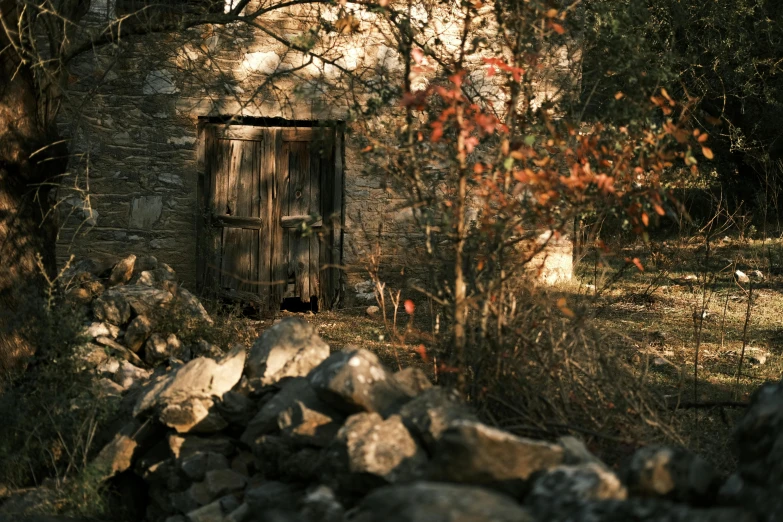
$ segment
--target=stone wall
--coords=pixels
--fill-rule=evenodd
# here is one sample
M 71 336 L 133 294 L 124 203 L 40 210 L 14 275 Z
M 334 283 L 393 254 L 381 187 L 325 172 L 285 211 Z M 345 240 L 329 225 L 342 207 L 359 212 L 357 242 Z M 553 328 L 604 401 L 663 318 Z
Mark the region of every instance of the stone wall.
M 196 226 L 200 211 L 196 202 L 198 167 L 197 127 L 200 119 L 211 117 L 261 118 L 257 121 L 339 122 L 351 120 L 352 112 L 368 101 L 382 84 L 399 85 L 402 65 L 382 19 L 369 11 L 357 13 L 358 31 L 348 34 L 332 33 L 321 38 L 314 49 L 325 58 L 320 59 L 294 51 L 265 32 L 240 23 L 200 27 L 176 33 L 125 38 L 120 45 L 100 47 L 77 58 L 72 64 L 59 124 L 62 135 L 69 140 L 72 157 L 68 176 L 64 178 L 58 195 L 61 223 L 57 257 L 62 264 L 72 253 L 78 257 L 121 256 L 132 252 L 152 254 L 175 269 L 186 286 L 196 288 Z M 349 123 L 345 137 L 344 256 L 347 290 L 366 278 L 365 258 L 382 226 L 384 264 L 396 273 L 414 274 L 421 265 L 415 231 L 403 198 L 362 160 L 360 142 Z M 318 4 L 271 12 L 262 19 L 264 27 L 295 42 L 301 42 L 316 21 L 337 20 L 337 7 Z M 459 14 L 441 8 L 425 7 L 424 2 L 415 16 L 431 25 L 430 41 L 437 37 L 442 52 L 449 52 L 459 32 Z M 391 127 L 382 115 L 364 124 L 363 132 L 387 133 Z M 477 79 L 476 86 L 500 105 L 505 101 L 501 93 Z M 425 85 L 438 69 L 425 67 L 414 75 L 414 85 Z M 551 80 L 542 79 L 542 94 L 552 91 Z M 106 16 L 104 4 L 95 15 Z
M 227 352 L 200 340 L 189 346 L 159 332 L 154 320 L 167 309 L 184 307 L 185 317 L 202 324 L 211 320 L 196 299 L 175 286 L 171 269 L 150 258 L 128 259 L 104 270 L 91 262 L 82 263 L 72 274 L 83 286 L 101 290 L 85 296 L 91 305 L 94 321 L 84 331 L 90 341 L 74 353 L 96 380 L 102 401 L 117 401 L 117 428 L 87 469 L 113 492 L 117 510 L 133 520 L 155 522 L 567 522 L 687 522 L 772 522 L 780 519 L 782 466 L 779 455 L 783 428 L 783 383 L 767 383 L 754 393 L 732 436 L 738 465 L 729 477 L 721 476 L 707 460 L 683 448 L 660 446 L 640 447 L 618 467 L 610 468 L 572 435 L 550 441 L 523 438 L 484 423 L 452 390 L 432 385 L 422 369 L 408 368 L 393 372 L 383 366 L 376 355 L 364 349 L 330 347 L 307 321 L 297 316 L 280 320 L 260 335 L 248 352 L 240 343 Z M 47 480 L 40 488 L 21 490 L 0 502 L 0 520 L 25 520 L 24 516 L 56 508 L 59 481 Z M 132 326 L 147 316 L 153 319 L 146 329 Z M 72 291 L 70 297 L 79 300 L 83 295 Z

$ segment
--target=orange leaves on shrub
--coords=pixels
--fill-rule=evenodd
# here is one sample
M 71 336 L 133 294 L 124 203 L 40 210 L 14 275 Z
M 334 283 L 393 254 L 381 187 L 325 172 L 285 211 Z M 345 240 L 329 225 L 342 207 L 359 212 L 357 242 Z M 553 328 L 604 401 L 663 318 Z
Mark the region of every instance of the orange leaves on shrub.
M 566 32 L 562 25 L 559 24 L 551 21 L 548 21 L 548 26 L 558 34 L 561 35 L 565 33 Z
M 567 305 L 567 301 L 564 297 L 557 300 L 557 306 L 562 314 L 569 318 L 575 318 L 575 314 Z
M 523 68 L 512 66 L 508 64 L 504 61 L 498 58 L 484 58 L 483 60 L 487 65 L 487 76 L 491 77 L 495 75 L 498 69 L 505 72 L 510 73 L 515 82 L 520 82 L 525 72 Z
M 635 265 L 637 269 L 641 272 L 644 272 L 644 268 L 641 262 L 638 258 L 632 258 L 634 259 L 629 258 L 625 258 L 625 262 L 631 264 Z

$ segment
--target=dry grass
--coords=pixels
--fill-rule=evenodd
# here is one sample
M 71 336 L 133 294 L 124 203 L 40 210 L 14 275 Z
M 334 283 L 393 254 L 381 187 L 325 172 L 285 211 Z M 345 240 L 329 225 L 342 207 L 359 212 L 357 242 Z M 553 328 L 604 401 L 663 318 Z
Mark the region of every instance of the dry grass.
M 595 301 L 593 323 L 614 337 L 612 344 L 640 372 L 647 372 L 649 386 L 665 396 L 670 404 L 745 402 L 756 388 L 767 381 L 780 379 L 783 368 L 783 332 L 780 311 L 783 307 L 783 240 L 745 241 L 724 236 L 712 241 L 708 252 L 704 237 L 657 242 L 651 247 L 640 242 L 615 250 L 615 256 L 604 259 L 605 265 L 597 271 L 589 260 L 580 266 L 581 286 L 571 290 Z M 676 411 L 673 420 L 688 446 L 709 456 L 721 469 L 729 469 L 732 464 L 729 448 L 730 431 L 743 409 L 734 407 L 687 408 Z M 628 257 L 639 259 L 646 268 L 644 272 L 629 270 L 597 298 L 589 284 L 599 286 L 616 276 Z M 748 284 L 739 284 L 733 275 L 736 268 L 750 275 L 753 270 L 760 270 L 765 279 L 751 277 L 753 297 L 747 329 L 745 325 L 748 308 Z M 752 349 L 761 349 L 767 358 L 762 365 L 749 361 Z M 703 309 L 710 313 L 702 323 L 694 319 Z M 747 346 L 741 372 L 738 376 L 743 345 Z M 696 381 L 694 373 L 697 343 L 699 348 Z

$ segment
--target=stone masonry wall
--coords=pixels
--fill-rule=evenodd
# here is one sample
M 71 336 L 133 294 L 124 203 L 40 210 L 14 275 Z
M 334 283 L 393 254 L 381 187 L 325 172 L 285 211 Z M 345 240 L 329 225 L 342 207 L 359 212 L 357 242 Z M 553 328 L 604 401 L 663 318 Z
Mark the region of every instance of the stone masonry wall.
M 59 122 L 61 134 L 68 139 L 72 156 L 69 172 L 58 195 L 61 223 L 57 259 L 63 264 L 71 254 L 81 257 L 120 256 L 133 252 L 152 254 L 175 269 L 185 286 L 196 288 L 197 226 L 200 211 L 196 199 L 198 174 L 197 127 L 201 118 L 216 117 L 274 118 L 304 122 L 349 121 L 357 99 L 363 104 L 383 82 L 399 86 L 402 64 L 381 18 L 367 12 L 358 14 L 359 31 L 346 35 L 335 32 L 320 39 L 315 48 L 324 60 L 297 53 L 264 32 L 242 24 L 203 26 L 178 33 L 126 38 L 120 45 L 101 47 L 74 60 Z M 361 160 L 361 145 L 347 125 L 344 143 L 344 264 L 347 268 L 346 287 L 349 291 L 366 278 L 363 255 L 376 239 L 379 225 L 383 226 L 384 263 L 399 273 L 402 266 L 410 276 L 420 264 L 410 211 L 404 209 L 404 200 Z M 264 26 L 292 41 L 301 41 L 317 20 L 337 20 L 337 7 L 304 5 L 264 16 Z M 430 22 L 446 53 L 459 30 L 458 14 L 422 8 L 417 17 Z M 391 131 L 382 117 L 369 123 L 380 133 Z M 426 85 L 431 72 L 414 73 L 414 84 Z M 497 104 L 504 101 L 498 92 Z

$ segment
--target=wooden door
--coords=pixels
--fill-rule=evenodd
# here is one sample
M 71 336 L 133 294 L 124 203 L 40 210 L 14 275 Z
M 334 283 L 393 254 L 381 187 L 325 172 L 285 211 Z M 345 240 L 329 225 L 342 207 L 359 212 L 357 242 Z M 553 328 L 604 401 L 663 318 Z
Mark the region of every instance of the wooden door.
M 221 296 L 252 302 L 267 310 L 277 310 L 284 298 L 295 297 L 306 303 L 317 299 L 320 308 L 331 308 L 339 294 L 340 234 L 342 219 L 342 182 L 341 143 L 335 130 L 292 127 L 283 128 L 212 124 L 202 127 L 203 175 L 200 198 L 205 217 L 199 231 L 200 250 L 199 271 L 202 285 Z

